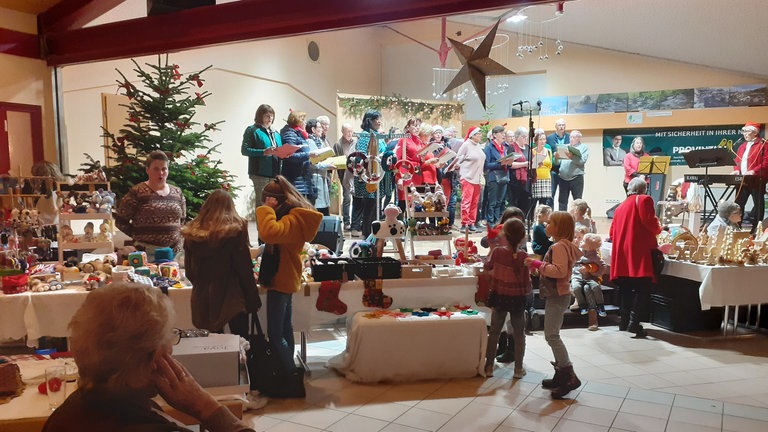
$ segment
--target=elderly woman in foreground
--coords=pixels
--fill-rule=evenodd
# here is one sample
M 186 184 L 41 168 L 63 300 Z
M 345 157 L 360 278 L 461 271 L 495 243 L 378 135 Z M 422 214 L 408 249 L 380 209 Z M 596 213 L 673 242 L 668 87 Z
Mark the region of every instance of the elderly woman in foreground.
M 661 231 L 661 226 L 655 212 L 652 198 L 645 194 L 648 186 L 643 178 L 635 177 L 628 183 L 628 197 L 616 209 L 610 229 L 610 237 L 612 244 L 610 271 L 610 278 L 619 286 L 621 297 L 619 330 L 634 333 L 634 338 L 644 338 L 647 334 L 640 323 L 648 314 L 650 299 L 650 286 L 655 280 L 651 250 L 658 247 L 656 237 Z
M 172 346 L 178 340 L 171 327 L 174 315 L 170 301 L 159 289 L 144 285 L 119 282 L 91 292 L 70 322 L 71 338 L 70 346 L 79 370 L 78 389 L 58 408 L 51 415 L 42 430 L 59 432 L 76 431 L 190 431 L 164 413 L 152 398 L 159 394 L 169 405 L 199 420 L 203 429 L 216 432 L 252 431 L 202 388 L 182 365 L 171 357 Z

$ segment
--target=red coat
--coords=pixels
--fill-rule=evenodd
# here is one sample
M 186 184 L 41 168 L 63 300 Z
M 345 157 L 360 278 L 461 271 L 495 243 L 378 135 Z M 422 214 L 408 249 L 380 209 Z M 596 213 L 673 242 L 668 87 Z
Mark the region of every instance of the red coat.
M 615 210 L 609 233 L 612 245 L 610 268 L 610 279 L 614 280 L 620 277 L 651 277 L 655 279 L 650 250 L 657 247 L 656 236 L 662 231 L 658 218 L 656 217 L 652 197 L 645 195 L 631 195 Z
M 437 180 L 435 165 L 426 165 L 421 162 L 434 157 L 431 152 L 419 157 L 418 152 L 427 146 L 420 141 L 418 137 L 412 136 L 407 136 L 400 139 L 396 145 L 394 153 L 398 161 L 403 160 L 403 146 L 405 146 L 405 159 L 412 163 L 421 173 L 413 175 L 412 180 L 403 182 L 403 189 L 398 188 L 398 200 L 404 200 L 405 192 L 412 183 L 418 186 L 426 184 L 435 184 Z M 396 175 L 398 182 L 400 176 Z
M 768 142 L 759 136 L 752 146 L 748 155 L 748 162 L 747 164 L 748 170 L 755 171 L 755 174 L 764 180 L 768 179 Z M 735 170 L 741 172 L 741 164 L 743 156 L 747 146 L 747 143 L 743 143 L 737 150 L 737 155 L 735 159 Z

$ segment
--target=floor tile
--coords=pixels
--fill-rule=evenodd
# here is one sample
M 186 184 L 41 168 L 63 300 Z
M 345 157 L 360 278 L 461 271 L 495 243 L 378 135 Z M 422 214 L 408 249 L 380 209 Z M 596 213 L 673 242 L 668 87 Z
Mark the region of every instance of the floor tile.
M 630 388 L 623 386 L 618 386 L 609 384 L 605 384 L 597 382 L 589 382 L 583 385 L 583 392 L 595 393 L 610 396 L 625 398 Z
M 626 399 L 622 405 L 620 412 L 628 413 L 657 418 L 662 419 L 668 419 L 671 409 L 669 405 L 661 404 L 657 404 L 649 402 Z
M 494 406 L 473 402 L 459 412 L 444 425 L 440 428 L 440 432 L 464 432 L 469 431 L 478 432 L 493 431 L 514 411 L 510 408 L 507 408 Z
M 612 425 L 613 428 L 637 432 L 664 432 L 666 427 L 667 420 L 665 417 L 664 419 L 624 412 L 619 412 L 616 417 Z
M 496 431 L 503 432 L 521 431 L 550 432 L 554 428 L 560 419 L 560 416 L 551 416 L 533 412 L 522 411 L 518 409 L 505 419 Z
M 757 420 L 748 418 L 732 416 L 733 415 L 723 415 L 723 431 L 732 432 L 752 432 L 766 430 L 766 422 L 763 420 Z
M 575 404 L 570 406 L 562 418 L 574 421 L 609 427 L 611 425 L 618 411 L 614 410 L 604 409 Z
M 409 405 L 394 403 L 369 403 L 360 407 L 354 411 L 354 414 L 390 422 L 399 417 L 409 409 Z
M 714 413 L 673 406 L 669 418 L 670 422 L 688 423 L 706 427 L 720 428 L 722 425 L 722 414 L 718 414 Z
M 718 432 L 722 431 L 721 427 L 709 426 L 703 426 L 703 425 L 670 420 L 667 425 L 666 432 Z
M 326 430 L 332 432 L 377 432 L 381 430 L 389 424 L 390 422 L 353 414 L 350 414 L 325 429 Z
M 673 407 L 678 407 L 687 408 L 700 411 L 704 411 L 719 414 L 723 414 L 723 402 L 707 399 L 698 398 L 682 395 L 677 395 L 674 399 Z
M 320 429 L 324 429 L 340 420 L 348 414 L 341 411 L 330 409 L 310 409 L 301 412 L 289 419 L 290 422 L 304 425 Z
M 768 422 L 768 409 L 725 402 L 723 410 L 724 415 L 728 415 L 733 416 L 764 421 Z
M 671 406 L 675 398 L 674 394 L 636 388 L 631 388 L 627 395 L 627 399 L 649 402 Z
M 615 411 L 618 411 L 625 399 L 618 397 L 605 395 L 597 393 L 592 393 L 585 390 L 579 393 L 579 395 L 575 402 L 572 406 L 587 406 L 597 408 L 607 409 Z
M 413 407 L 394 421 L 394 423 L 430 431 L 436 431 L 446 423 L 453 416 L 451 415 Z
M 553 430 L 553 432 L 608 432 L 608 426 L 602 426 L 594 424 L 580 422 L 566 419 L 562 419 Z

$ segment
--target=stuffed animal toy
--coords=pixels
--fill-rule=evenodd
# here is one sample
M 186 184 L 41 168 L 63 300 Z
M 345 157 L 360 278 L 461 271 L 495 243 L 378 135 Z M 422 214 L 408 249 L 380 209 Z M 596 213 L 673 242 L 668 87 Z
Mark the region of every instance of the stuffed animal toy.
M 77 241 L 70 226 L 65 224 L 61 226 L 59 234 L 62 242 L 66 242 L 68 243 Z
M 434 198 L 434 194 L 431 192 L 427 192 L 423 201 L 423 207 L 425 212 L 434 212 L 435 210 Z
M 96 238 L 96 241 L 101 242 L 108 242 L 112 240 L 112 235 L 109 231 L 110 226 L 107 222 L 103 222 L 102 224 L 101 222 L 99 229 L 99 233 Z
M 349 252 L 350 257 L 355 258 L 369 258 L 372 256 L 373 248 L 372 244 L 367 241 L 354 241 L 350 247 Z
M 447 200 L 441 186 L 437 185 L 435 190 L 434 197 L 434 207 L 436 212 L 441 212 L 445 211 Z
M 477 262 L 480 260 L 478 256 L 478 249 L 473 240 L 468 240 L 463 237 L 459 237 L 454 240 L 454 246 L 456 247 L 457 251 L 456 257 L 455 261 L 456 265 L 460 265 L 464 263 L 472 263 Z
M 81 239 L 85 242 L 92 242 L 95 240 L 94 231 L 94 223 L 89 221 L 85 226 L 84 229 L 84 233 Z
M 372 231 L 375 238 L 380 239 L 394 238 L 399 239 L 404 237 L 406 228 L 404 222 L 396 218 L 403 212 L 396 205 L 390 204 L 383 209 L 384 216 L 384 220 L 372 222 Z

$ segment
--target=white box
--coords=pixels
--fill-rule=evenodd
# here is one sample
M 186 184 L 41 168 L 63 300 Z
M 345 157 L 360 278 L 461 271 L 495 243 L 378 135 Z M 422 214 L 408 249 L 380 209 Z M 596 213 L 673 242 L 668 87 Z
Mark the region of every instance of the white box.
M 239 336 L 230 334 L 217 334 L 213 333 L 206 337 L 182 338 L 179 343 L 173 347 L 173 357 L 185 366 L 203 388 L 236 386 L 241 385 L 239 357 Z

